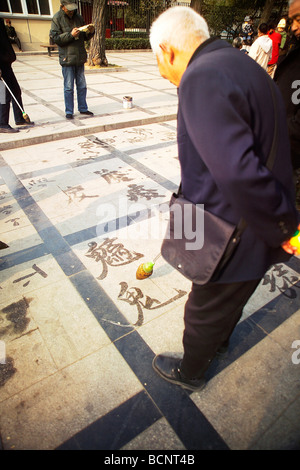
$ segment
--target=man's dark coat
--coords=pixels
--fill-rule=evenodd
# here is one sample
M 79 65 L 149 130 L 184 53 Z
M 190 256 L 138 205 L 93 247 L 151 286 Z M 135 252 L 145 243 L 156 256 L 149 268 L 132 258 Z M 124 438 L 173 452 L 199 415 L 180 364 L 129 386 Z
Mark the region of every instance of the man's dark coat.
M 291 146 L 291 152 L 292 162 L 294 169 L 300 168 L 300 40 L 295 42 L 293 47 L 279 64 L 275 74 L 275 80 L 282 93 L 284 101 L 286 106 L 288 122 L 288 126 Z
M 281 243 L 293 235 L 298 223 L 298 215 L 294 205 L 294 187 L 292 177 L 292 168 L 289 162 L 289 141 L 284 104 L 280 92 L 268 75 L 256 62 L 224 41 L 210 39 L 201 45 L 195 52 L 183 76 L 179 87 L 178 132 L 179 157 L 182 173 L 182 192 L 187 199 L 195 203 L 204 204 L 204 208 L 228 221 L 236 224 L 242 216 L 249 225 L 233 258 L 217 282 L 230 282 L 260 279 L 272 264 L 288 260 L 289 256 L 281 249 Z M 273 139 L 274 123 L 274 110 L 270 85 L 274 87 L 277 98 L 277 116 L 279 120 L 278 147 L 276 161 L 272 172 L 268 171 L 264 165 L 269 154 Z
M 0 68 L 4 69 L 5 68 L 10 67 L 12 63 L 16 60 L 16 55 L 10 42 L 9 38 L 8 38 L 3 18 L 0 18 Z
M 93 37 L 94 33 L 80 32 L 79 36 L 76 40 L 71 33 L 74 28 L 83 26 L 85 23 L 81 15 L 79 15 L 76 9 L 72 18 L 70 18 L 61 8 L 53 17 L 51 25 L 50 35 L 59 47 L 59 60 L 61 66 L 81 66 L 87 61 L 87 54 L 84 42 Z

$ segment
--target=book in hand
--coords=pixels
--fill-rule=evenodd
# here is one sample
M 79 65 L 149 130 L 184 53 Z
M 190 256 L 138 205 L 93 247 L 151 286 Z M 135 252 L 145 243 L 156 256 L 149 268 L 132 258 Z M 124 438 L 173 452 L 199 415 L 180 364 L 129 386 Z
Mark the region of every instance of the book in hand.
M 94 28 L 94 24 L 90 23 L 92 24 L 85 25 L 78 28 L 77 28 L 79 31 L 88 32 L 89 26 L 93 26 Z

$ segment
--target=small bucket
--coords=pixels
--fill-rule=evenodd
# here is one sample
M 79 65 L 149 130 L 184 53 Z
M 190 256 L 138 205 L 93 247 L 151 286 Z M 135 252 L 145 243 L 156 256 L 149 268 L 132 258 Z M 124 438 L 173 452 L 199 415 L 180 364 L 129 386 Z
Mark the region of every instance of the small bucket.
M 123 99 L 123 108 L 127 109 L 132 108 L 132 97 L 128 96 L 124 96 Z

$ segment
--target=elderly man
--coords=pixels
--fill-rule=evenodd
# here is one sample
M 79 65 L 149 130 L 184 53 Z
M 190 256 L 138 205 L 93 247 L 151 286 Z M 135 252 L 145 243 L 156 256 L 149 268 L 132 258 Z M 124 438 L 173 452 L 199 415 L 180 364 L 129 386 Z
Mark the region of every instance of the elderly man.
M 294 170 L 299 170 L 300 166 L 300 72 L 300 0 L 291 0 L 289 8 L 289 16 L 292 22 L 291 30 L 292 30 L 294 38 L 293 45 L 289 50 L 287 54 L 278 66 L 276 73 L 274 78 L 282 93 L 287 110 L 288 120 L 288 125 L 291 147 L 291 153 L 292 163 Z
M 88 108 L 86 100 L 87 89 L 84 71 L 84 65 L 87 59 L 87 54 L 84 42 L 90 39 L 94 34 L 94 27 L 89 24 L 87 32 L 81 31 L 78 28 L 84 25 L 84 21 L 81 15 L 77 14 L 77 4 L 69 0 L 61 0 L 61 9 L 53 17 L 51 26 L 50 35 L 59 47 L 59 59 L 64 80 L 64 89 L 65 111 L 67 119 L 73 119 L 74 107 L 74 81 L 76 82 L 77 92 L 77 99 L 78 109 L 81 114 L 92 116 L 94 114 Z
M 185 306 L 183 345 L 184 355 L 170 353 L 157 355 L 153 361 L 153 368 L 165 380 L 192 390 L 200 390 L 205 384 L 205 373 L 215 355 L 228 346 L 229 338 L 242 313 L 243 308 L 267 270 L 274 263 L 288 261 L 289 255 L 280 246 L 293 235 L 298 225 L 298 216 L 295 206 L 292 179 L 292 168 L 288 161 L 289 145 L 284 104 L 279 91 L 272 80 L 260 66 L 246 55 L 242 54 L 224 41 L 210 38 L 207 25 L 204 19 L 189 7 L 175 7 L 167 10 L 153 23 L 150 35 L 151 46 L 157 57 L 160 74 L 178 87 L 179 103 L 177 129 L 179 158 L 181 167 L 182 191 L 185 198 L 194 203 L 204 204 L 206 210 L 236 225 L 242 216 L 248 224 L 233 256 L 218 278 L 203 285 L 193 283 L 190 294 Z M 276 98 L 279 126 L 277 150 L 273 170 L 269 171 L 265 165 L 273 140 L 275 120 L 271 88 L 272 87 Z

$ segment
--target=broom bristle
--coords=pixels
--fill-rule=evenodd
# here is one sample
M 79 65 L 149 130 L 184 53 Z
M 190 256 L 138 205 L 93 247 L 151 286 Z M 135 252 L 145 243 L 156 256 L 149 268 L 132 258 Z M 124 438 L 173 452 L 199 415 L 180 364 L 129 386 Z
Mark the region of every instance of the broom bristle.
M 28 123 L 30 123 L 31 122 L 29 117 L 28 114 L 27 115 L 24 111 L 23 116 L 24 120 Z

